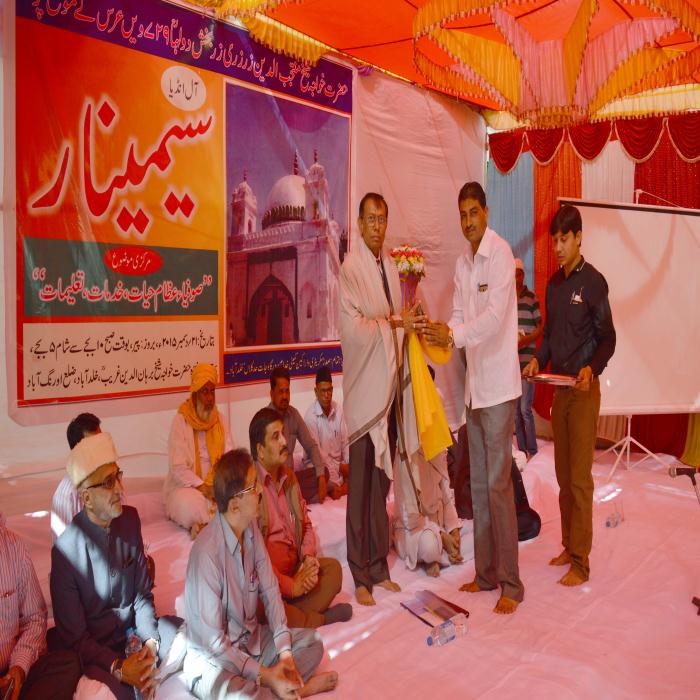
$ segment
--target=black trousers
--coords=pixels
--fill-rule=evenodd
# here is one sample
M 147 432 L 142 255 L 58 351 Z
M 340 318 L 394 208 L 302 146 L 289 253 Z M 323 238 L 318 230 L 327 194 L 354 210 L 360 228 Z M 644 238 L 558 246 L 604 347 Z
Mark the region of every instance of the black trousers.
M 107 686 L 118 700 L 135 700 L 135 690 L 132 686 L 119 682 L 108 670 L 96 665 L 85 665 L 82 670 L 82 674 Z M 158 619 L 158 633 L 160 638 L 159 657 L 159 662 L 163 661 L 167 656 L 178 629 L 183 621 L 180 617 L 172 616 L 163 616 Z M 48 633 L 47 638 L 50 650 L 61 645 L 61 639 L 53 627 Z M 124 655 L 124 648 L 114 649 L 115 657 Z M 49 695 L 40 696 L 36 695 L 36 699 L 54 697 Z
M 348 497 L 346 519 L 347 560 L 356 587 L 364 586 L 371 592 L 374 584 L 390 578 L 387 560 L 390 542 L 390 527 L 386 507 L 386 500 L 391 484 L 383 469 L 375 467 L 375 449 L 368 433 L 350 445 L 349 458 Z M 389 442 L 392 462 L 395 456 L 397 430 L 394 404 L 392 404 L 389 419 Z
M 50 652 L 39 657 L 29 670 L 20 693 L 20 700 L 71 700 L 82 673 L 79 656 L 76 652 L 66 650 Z

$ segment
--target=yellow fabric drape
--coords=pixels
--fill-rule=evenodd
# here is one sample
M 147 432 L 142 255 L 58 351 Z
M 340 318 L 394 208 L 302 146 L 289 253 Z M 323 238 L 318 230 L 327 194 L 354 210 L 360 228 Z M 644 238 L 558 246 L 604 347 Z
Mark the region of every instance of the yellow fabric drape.
M 243 21 L 251 36 L 257 41 L 272 50 L 290 57 L 298 59 L 315 66 L 322 56 L 331 49 L 322 43 L 263 15 L 243 19 Z
M 425 458 L 429 461 L 452 444 L 452 438 L 442 402 L 428 370 L 427 365 L 418 336 L 414 333 L 410 333 L 408 337 L 408 354 L 418 435 Z
M 589 39 L 589 30 L 592 19 L 598 8 L 598 0 L 585 0 L 581 5 L 563 43 L 563 52 L 564 74 L 569 104 L 572 105 L 586 45 Z
M 469 68 L 482 78 L 510 103 L 517 108 L 520 100 L 521 62 L 508 45 L 489 39 L 438 28 L 432 31 L 430 37 L 451 56 Z
M 299 0 L 193 0 L 194 3 L 204 7 L 213 8 L 219 16 L 235 15 L 241 17 L 253 16 L 258 12 L 262 12 L 273 11 L 279 6 L 294 2 Z
M 225 446 L 225 435 L 217 407 L 214 407 L 208 421 L 203 421 L 197 414 L 192 398 L 188 398 L 179 408 L 179 413 L 183 415 L 187 423 L 192 427 L 193 431 L 205 431 L 205 441 L 210 460 L 211 467 L 203 482 L 208 486 L 213 485 L 214 467 L 224 452 Z M 202 472 L 198 445 L 195 436 L 195 472 L 199 478 L 202 478 Z
M 685 446 L 681 461 L 689 465 L 700 467 L 700 413 L 692 413 L 689 417 L 688 427 Z

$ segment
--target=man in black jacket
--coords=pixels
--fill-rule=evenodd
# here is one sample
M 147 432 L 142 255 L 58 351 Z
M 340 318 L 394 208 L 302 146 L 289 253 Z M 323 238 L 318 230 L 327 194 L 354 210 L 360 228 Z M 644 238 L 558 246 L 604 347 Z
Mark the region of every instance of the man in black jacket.
M 549 562 L 552 566 L 570 565 L 569 571 L 558 581 L 565 586 L 577 586 L 588 580 L 590 572 L 589 556 L 592 544 L 592 507 L 593 489 L 592 466 L 600 402 L 600 388 L 599 377 L 614 353 L 616 338 L 608 296 L 606 278 L 581 256 L 582 222 L 580 212 L 574 206 L 565 205 L 555 214 L 550 227 L 555 254 L 561 267 L 549 280 L 546 290 L 546 317 L 543 340 L 535 356 L 523 370 L 523 377 L 534 376 L 550 362 L 552 372 L 576 376 L 575 387 L 557 387 L 552 406 L 552 423 L 555 451 L 555 470 L 560 490 L 559 497 L 563 551 Z
M 136 509 L 122 505 L 122 473 L 116 462 L 117 455 L 109 433 L 99 433 L 82 439 L 71 451 L 67 467 L 71 479 L 82 499 L 84 506 L 53 546 L 50 586 L 59 646 L 76 651 L 80 656 L 84 674 L 107 685 L 118 700 L 133 699 L 135 687 L 148 699 L 155 692 L 157 660 L 166 655 L 181 620 L 177 618 L 156 618 L 152 592 L 153 583 L 147 568 L 139 517 Z M 131 627 L 144 645 L 140 651 L 126 655 L 127 632 Z

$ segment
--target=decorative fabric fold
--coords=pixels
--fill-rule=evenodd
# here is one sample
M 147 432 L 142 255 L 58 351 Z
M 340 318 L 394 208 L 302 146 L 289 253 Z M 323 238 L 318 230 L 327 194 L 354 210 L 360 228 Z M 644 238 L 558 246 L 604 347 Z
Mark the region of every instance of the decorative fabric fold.
M 525 129 L 519 129 L 515 131 L 495 133 L 491 134 L 489 138 L 489 147 L 492 158 L 497 168 L 504 174 L 510 172 L 516 165 L 523 149 Z
M 667 133 L 662 131 L 658 146 L 651 158 L 635 165 L 634 188 L 643 190 L 638 203 L 656 205 L 670 204 L 676 206 L 695 209 L 700 208 L 700 162 L 688 163 L 677 152 Z
M 683 160 L 690 163 L 694 163 L 700 160 L 700 113 L 696 112 L 685 115 L 675 115 L 667 117 L 666 124 L 667 130 L 673 146 Z
M 575 17 L 563 43 L 563 69 L 567 95 L 567 104 L 572 104 L 583 60 L 585 49 L 589 39 L 589 29 L 593 16 L 598 8 L 598 0 L 583 0 L 580 5 Z
M 252 17 L 258 12 L 262 13 L 273 10 L 282 5 L 300 2 L 303 0 L 192 0 L 196 4 L 205 7 L 213 8 L 218 16 L 234 15 L 238 17 Z
M 671 18 L 641 18 L 634 21 L 621 22 L 590 41 L 586 47 L 574 100 L 576 104 L 583 108 L 589 104 L 597 92 L 605 83 L 620 61 L 627 60 L 632 54 L 658 38 L 674 31 L 678 26 L 678 22 Z
M 637 117 L 641 115 L 662 117 L 671 114 L 681 114 L 696 109 L 700 101 L 700 86 L 696 84 L 685 83 L 650 90 L 625 97 L 612 101 L 596 112 L 591 115 L 591 121 L 597 121 L 607 119 L 620 119 L 632 117 Z
M 522 128 L 515 131 L 493 133 L 488 137 L 492 159 L 498 169 L 504 174 L 513 170 L 523 152 L 532 151 L 532 156 L 539 165 L 546 165 L 552 161 L 565 141 L 567 136 L 577 156 L 584 161 L 595 160 L 605 148 L 608 142 L 618 138 L 628 157 L 637 163 L 643 163 L 653 155 L 666 130 L 670 138 L 670 143 L 680 159 L 691 164 L 700 160 L 700 114 L 694 113 L 638 118 L 624 118 L 591 122 L 566 128 L 527 130 Z M 679 94 L 678 108 L 689 107 L 687 97 Z M 700 95 L 700 87 L 696 87 L 693 94 L 696 100 Z M 677 93 L 670 87 L 666 92 L 672 96 Z
M 580 159 L 590 161 L 598 157 L 605 147 L 609 140 L 612 134 L 612 124 L 609 120 L 604 122 L 588 123 L 569 128 L 568 133 L 571 144 Z
M 663 119 L 656 117 L 616 120 L 615 125 L 618 137 L 624 149 L 631 158 L 637 162 L 642 162 L 650 158 L 658 146 L 663 130 Z
M 646 76 L 668 65 L 673 59 L 663 49 L 649 48 L 643 48 L 618 65 L 609 75 L 607 79 L 590 102 L 589 107 L 589 112 L 595 112 L 610 101 L 616 98 L 639 91 L 639 83 Z
M 318 41 L 263 15 L 258 15 L 242 20 L 251 35 L 256 41 L 272 50 L 287 56 L 298 59 L 315 66 L 320 59 L 330 48 Z
M 564 140 L 565 133 L 563 128 L 556 128 L 552 129 L 534 129 L 526 131 L 526 137 L 534 158 L 539 165 L 547 165 L 556 155 Z

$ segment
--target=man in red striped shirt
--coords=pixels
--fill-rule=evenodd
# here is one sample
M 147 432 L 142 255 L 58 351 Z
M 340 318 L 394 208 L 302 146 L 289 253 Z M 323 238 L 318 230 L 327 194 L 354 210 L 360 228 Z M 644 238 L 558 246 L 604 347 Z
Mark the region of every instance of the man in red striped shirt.
M 4 518 L 0 513 L 0 621 L 0 695 L 11 700 L 18 700 L 21 692 L 23 700 L 44 700 L 49 697 L 58 700 L 71 700 L 81 674 L 79 658 L 73 651 L 60 651 L 46 654 L 47 609 L 28 550 L 16 534 L 6 528 Z

